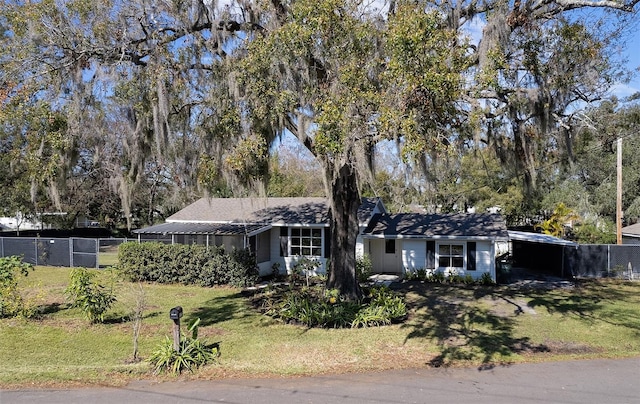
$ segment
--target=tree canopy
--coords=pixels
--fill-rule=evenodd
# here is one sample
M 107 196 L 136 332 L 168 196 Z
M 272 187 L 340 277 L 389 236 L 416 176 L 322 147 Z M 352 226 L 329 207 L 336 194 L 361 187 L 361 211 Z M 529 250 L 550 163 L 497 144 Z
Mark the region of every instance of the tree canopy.
M 396 145 L 417 200 L 428 208 L 450 210 L 483 205 L 477 189 L 492 194 L 484 200 L 515 202 L 520 213 L 540 209 L 543 192 L 558 172 L 576 164 L 574 133 L 582 123 L 579 107 L 600 99 L 625 71 L 612 54 L 636 15 L 637 0 L 456 1 L 258 0 L 204 1 L 108 0 L 32 1 L 4 1 L 0 17 L 0 83 L 1 147 L 14 157 L 0 161 L 10 174 L 2 180 L 23 191 L 11 201 L 16 209 L 38 211 L 53 209 L 111 218 L 122 217 L 128 227 L 154 221 L 204 192 L 235 196 L 254 188 L 267 195 L 273 142 L 290 134 L 316 158 L 330 205 L 332 231 L 329 285 L 354 298 L 360 294 L 355 275 L 355 243 L 358 227 L 356 213 L 363 190 L 375 190 L 376 145 L 386 141 Z M 483 28 L 479 40 L 470 36 L 470 26 L 479 22 Z M 600 13 L 581 13 L 596 8 Z

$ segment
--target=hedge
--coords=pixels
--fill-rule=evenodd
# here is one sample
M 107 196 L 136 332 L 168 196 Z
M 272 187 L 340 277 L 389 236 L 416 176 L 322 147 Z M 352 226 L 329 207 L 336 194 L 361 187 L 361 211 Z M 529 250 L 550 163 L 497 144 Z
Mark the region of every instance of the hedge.
M 247 250 L 233 250 L 227 253 L 223 247 L 208 247 L 200 245 L 187 245 L 177 244 L 169 245 L 153 242 L 128 242 L 120 245 L 118 252 L 118 268 L 125 278 L 131 281 L 139 281 L 163 283 L 178 283 L 208 287 L 216 285 L 229 285 L 241 287 L 255 284 L 258 278 L 258 270 L 254 254 Z

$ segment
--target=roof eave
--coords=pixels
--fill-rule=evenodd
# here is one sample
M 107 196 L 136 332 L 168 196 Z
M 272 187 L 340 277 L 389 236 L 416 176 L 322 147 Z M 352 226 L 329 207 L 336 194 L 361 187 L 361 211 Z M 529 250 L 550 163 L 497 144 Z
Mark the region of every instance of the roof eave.
M 364 234 L 361 236 L 365 239 L 421 239 L 444 240 L 461 240 L 466 241 L 470 240 L 489 241 L 508 241 L 508 237 L 504 236 L 477 236 L 463 235 L 465 236 L 457 235 L 406 235 Z

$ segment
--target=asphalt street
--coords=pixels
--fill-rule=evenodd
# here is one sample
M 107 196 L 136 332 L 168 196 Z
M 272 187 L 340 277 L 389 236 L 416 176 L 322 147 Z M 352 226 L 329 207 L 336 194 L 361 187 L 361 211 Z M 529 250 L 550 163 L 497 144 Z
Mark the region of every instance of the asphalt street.
M 158 383 L 147 381 L 136 381 L 120 388 L 97 388 L 0 391 L 0 403 L 137 403 L 201 403 L 205 402 L 278 404 L 295 403 L 462 403 L 485 404 L 516 403 L 574 403 L 578 404 L 603 403 L 640 403 L 640 358 L 620 360 L 584 360 L 503 366 L 485 370 L 471 369 L 423 369 L 340 375 L 326 375 L 311 377 L 257 379 L 227 379 L 211 381 L 172 382 Z

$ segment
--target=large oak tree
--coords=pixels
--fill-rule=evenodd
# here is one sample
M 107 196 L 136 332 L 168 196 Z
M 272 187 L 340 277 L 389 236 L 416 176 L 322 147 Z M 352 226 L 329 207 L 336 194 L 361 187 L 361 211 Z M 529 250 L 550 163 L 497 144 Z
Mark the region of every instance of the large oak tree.
M 256 185 L 268 172 L 268 147 L 286 132 L 292 134 L 320 162 L 330 207 L 332 229 L 329 286 L 354 299 L 360 294 L 355 274 L 355 242 L 358 230 L 357 213 L 362 185 L 372 179 L 374 145 L 383 140 L 395 139 L 406 162 L 427 173 L 444 154 L 470 140 L 483 141 L 501 151 L 502 162 L 524 172 L 526 185 L 536 188 L 536 144 L 530 139 L 543 138 L 562 122 L 562 113 L 589 76 L 589 92 L 602 84 L 604 47 L 585 24 L 565 19 L 567 11 L 591 6 L 632 13 L 638 1 L 562 0 L 429 2 L 423 1 L 291 0 L 228 1 L 90 0 L 57 1 L 45 0 L 30 2 L 4 1 L 0 23 L 4 28 L 0 53 L 0 81 L 14 89 L 5 99 L 20 97 L 31 107 L 47 101 L 55 114 L 63 114 L 68 144 L 57 144 L 61 163 L 43 182 L 58 185 L 83 157 L 98 165 L 105 153 L 116 151 L 120 159 L 107 165 L 125 211 L 130 210 L 135 191 L 149 173 L 154 173 L 156 185 L 176 184 L 174 190 L 197 190 L 200 184 Z M 474 17 L 486 22 L 479 45 L 470 44 L 463 31 Z M 29 137 L 38 131 L 33 126 L 5 125 L 3 135 Z M 72 147 L 78 139 L 95 146 L 82 154 Z M 94 136 L 112 137 L 104 149 Z M 95 121 L 109 125 L 107 132 L 96 130 Z M 576 51 L 582 64 L 571 67 Z

